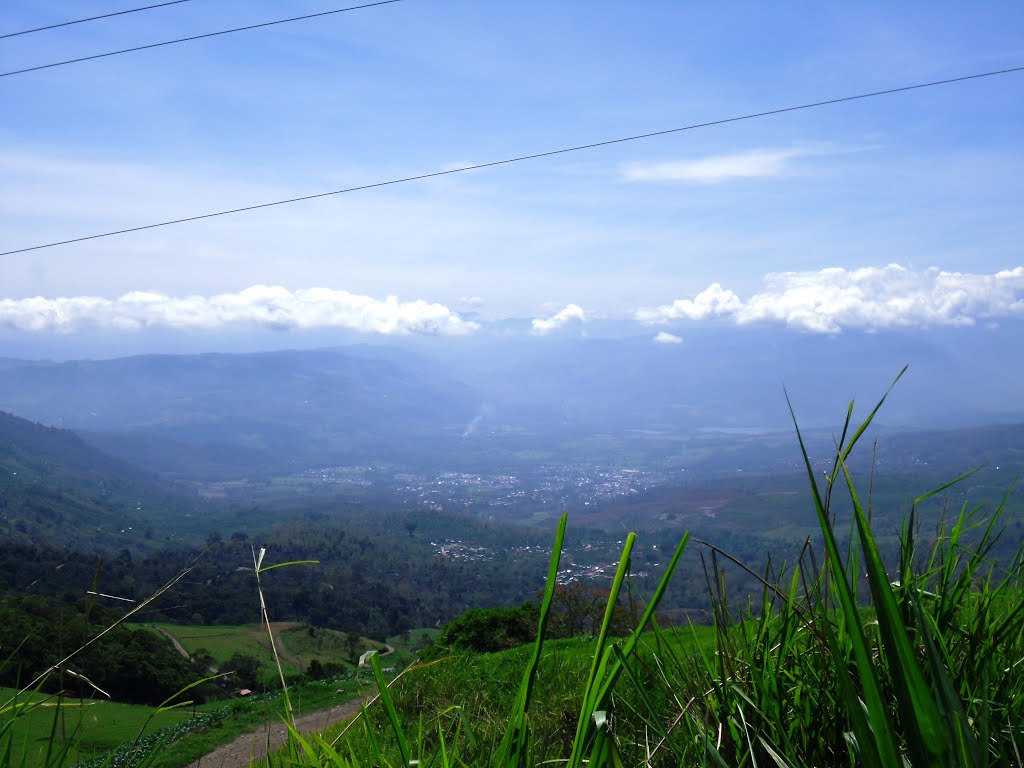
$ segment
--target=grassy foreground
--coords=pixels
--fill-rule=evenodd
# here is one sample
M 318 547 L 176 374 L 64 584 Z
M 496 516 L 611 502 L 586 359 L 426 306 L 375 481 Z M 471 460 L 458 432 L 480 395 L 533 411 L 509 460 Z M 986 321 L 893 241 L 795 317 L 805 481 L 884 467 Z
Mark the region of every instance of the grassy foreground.
M 847 460 L 884 401 L 884 397 L 861 425 L 852 424 L 852 403 L 837 444 L 833 469 L 820 483 L 804 450 L 811 497 L 822 534 L 818 545 L 807 545 L 793 565 L 762 564 L 762 601 L 741 611 L 730 605 L 720 564 L 729 555 L 712 548 L 705 567 L 716 621 L 711 648 L 691 629 L 658 628 L 653 612 L 688 540 L 684 537 L 632 636 L 612 641 L 605 632 L 625 577 L 634 536 L 627 537 L 609 600 L 605 623 L 593 642 L 549 650 L 543 640 L 566 518 L 557 533 L 535 645 L 493 661 L 459 658 L 410 675 L 389 689 L 377 666 L 380 701 L 339 733 L 305 739 L 295 733 L 288 748 L 269 760 L 274 766 L 530 766 L 548 763 L 567 766 L 674 765 L 749 766 L 1020 766 L 1024 749 L 1024 603 L 1021 590 L 1022 551 L 1000 566 L 989 557 L 1001 533 L 998 522 L 1006 500 L 983 521 L 980 508 L 965 507 L 939 522 L 932 535 L 923 538 L 915 508 L 964 477 L 917 497 L 908 511 L 896 550 L 884 557 L 871 531 L 871 507 L 847 470 Z M 852 519 L 839 524 L 831 506 L 836 493 L 849 498 Z
M 133 741 L 146 724 L 154 730 L 172 726 L 189 717 L 191 713 L 178 709 L 163 712 L 153 718 L 151 708 L 96 699 L 91 700 L 63 699 L 41 694 L 24 694 L 13 689 L 0 688 L 0 700 L 7 701 L 12 698 L 27 707 L 14 725 L 11 736 L 15 752 L 11 757 L 14 764 L 21 763 L 21 755 L 30 756 L 45 755 L 47 748 L 55 749 L 67 741 L 74 742 L 76 756 L 88 757 L 105 753 L 123 743 Z M 0 719 L 1 729 L 6 719 Z
M 235 738 L 257 730 L 269 723 L 280 722 L 286 710 L 280 690 L 239 699 L 217 701 L 198 706 L 171 706 L 154 711 L 151 707 L 98 700 L 59 699 L 53 695 L 29 694 L 0 687 L 3 701 L 13 700 L 0 715 L 0 766 L 63 768 L 69 766 L 122 768 L 144 764 L 157 768 L 182 768 Z M 292 686 L 291 695 L 296 716 L 317 712 L 366 694 L 373 686 L 364 676 L 349 675 Z M 173 742 L 173 750 L 161 748 Z
M 989 557 L 1001 535 L 1002 503 L 983 520 L 981 508 L 966 506 L 940 521 L 926 536 L 916 516 L 917 505 L 965 478 L 959 478 L 916 498 L 908 511 L 897 546 L 882 553 L 871 529 L 871 504 L 847 470 L 847 460 L 884 401 L 884 397 L 860 426 L 852 424 L 852 403 L 837 441 L 833 470 L 819 480 L 804 452 L 811 499 L 820 527 L 820 540 L 807 544 L 794 564 L 763 563 L 757 569 L 764 587 L 760 602 L 750 606 L 731 606 L 721 565 L 730 555 L 710 547 L 705 561 L 709 596 L 716 616 L 713 630 L 659 627 L 655 612 L 689 539 L 684 536 L 654 593 L 641 608 L 633 633 L 612 639 L 608 631 L 619 596 L 625 597 L 633 533 L 626 538 L 603 622 L 594 639 L 544 642 L 567 519 L 558 526 L 534 645 L 502 654 L 443 659 L 411 668 L 390 682 L 373 656 L 378 699 L 350 724 L 335 732 L 305 737 L 293 731 L 288 747 L 268 760 L 272 766 L 533 766 L 547 763 L 568 766 L 699 765 L 722 766 L 1022 766 L 1024 750 L 1024 602 L 1021 589 L 1022 550 L 1000 564 Z M 11 724 L 25 714 L 7 709 L 0 716 L 0 762 L 11 756 Z M 155 744 L 136 756 L 132 765 L 153 765 L 164 744 Z M 849 501 L 851 519 L 838 521 L 832 507 L 838 493 Z

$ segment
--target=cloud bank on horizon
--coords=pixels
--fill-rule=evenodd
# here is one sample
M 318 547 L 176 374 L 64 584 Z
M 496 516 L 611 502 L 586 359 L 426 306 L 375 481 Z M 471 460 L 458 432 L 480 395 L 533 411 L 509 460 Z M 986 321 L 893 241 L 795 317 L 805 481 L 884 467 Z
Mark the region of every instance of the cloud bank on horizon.
M 581 323 L 587 320 L 586 312 L 579 306 L 575 304 L 569 304 L 550 318 L 534 318 L 531 323 L 532 330 L 535 335 L 546 335 L 571 323 Z
M 632 320 L 650 326 L 717 320 L 732 321 L 735 325 L 774 324 L 814 333 L 836 334 L 846 330 L 880 330 L 905 327 L 965 326 L 988 320 L 1024 316 L 1024 265 L 986 275 L 946 271 L 934 267 L 918 271 L 895 263 L 882 267 L 845 268 L 833 267 L 815 271 L 772 273 L 763 278 L 763 290 L 746 299 L 717 282 L 690 298 L 680 298 L 667 305 L 635 310 Z M 215 330 L 229 328 L 292 330 L 339 328 L 370 334 L 393 335 L 419 334 L 457 336 L 472 334 L 484 328 L 484 323 L 468 319 L 444 304 L 425 300 L 401 301 L 393 295 L 383 299 L 324 287 L 292 290 L 279 286 L 254 285 L 239 292 L 175 297 L 150 291 L 133 291 L 113 299 L 94 296 L 9 298 L 0 299 L 0 326 L 17 331 L 69 333 L 93 328 L 134 331 L 156 328 L 183 330 Z M 589 321 L 593 314 L 571 302 L 552 315 L 531 320 L 531 335 L 542 336 Z M 678 344 L 680 336 L 662 330 L 652 340 L 664 344 Z
M 734 292 L 715 283 L 692 298 L 679 299 L 670 304 L 636 311 L 635 318 L 642 323 L 654 325 L 683 320 L 695 321 L 728 317 L 740 325 L 755 323 L 779 323 L 806 331 L 835 334 L 848 329 L 875 330 L 897 327 L 961 326 L 972 325 L 979 321 L 1024 315 L 1024 266 L 988 274 L 978 274 L 944 271 L 934 267 L 919 272 L 894 263 L 884 266 L 849 269 L 835 267 L 812 271 L 773 273 L 764 277 L 764 290 L 744 301 Z
M 440 335 L 464 335 L 479 329 L 478 323 L 465 320 L 446 306 L 421 300 L 401 302 L 394 295 L 382 300 L 341 290 L 314 288 L 291 291 L 283 287 L 256 285 L 236 293 L 201 296 L 173 297 L 158 293 L 141 291 L 130 292 L 114 300 L 89 296 L 51 298 L 0 299 L 0 323 L 16 330 L 70 332 L 92 327 L 131 331 L 149 328 L 168 328 L 184 330 L 212 330 L 235 326 L 281 329 L 339 328 L 389 335 L 425 334 Z

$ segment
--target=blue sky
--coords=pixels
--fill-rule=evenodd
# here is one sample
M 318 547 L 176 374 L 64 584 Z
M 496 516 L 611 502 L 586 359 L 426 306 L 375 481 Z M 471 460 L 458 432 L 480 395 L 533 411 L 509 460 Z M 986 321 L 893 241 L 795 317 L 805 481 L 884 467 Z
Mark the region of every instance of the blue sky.
M 415 333 L 472 334 L 503 318 L 533 319 L 532 332 L 584 331 L 592 320 L 618 319 L 669 343 L 691 324 L 715 319 L 817 332 L 976 323 L 981 326 L 1024 315 L 1024 72 L 723 126 L 0 258 L 0 341 L 72 333 L 86 341 L 99 328 L 137 334 L 217 328 L 351 329 L 371 334 Z M 404 2 L 0 79 L 0 251 L 73 237 L 902 85 L 1024 65 L 1020 3 L 698 4 L 668 3 Z M 0 41 L 0 71 L 342 6 L 326 3 L 193 0 L 176 6 Z M 0 6 L 0 32 L 141 5 L 129 2 L 7 2 Z

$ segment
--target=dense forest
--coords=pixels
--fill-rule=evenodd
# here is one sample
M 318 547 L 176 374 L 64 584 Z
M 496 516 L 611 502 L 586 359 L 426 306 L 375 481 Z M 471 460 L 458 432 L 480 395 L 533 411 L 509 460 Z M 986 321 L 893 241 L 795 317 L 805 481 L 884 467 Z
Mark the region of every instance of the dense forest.
M 0 686 L 19 687 L 33 684 L 49 670 L 53 671 L 42 681 L 42 690 L 89 698 L 105 694 L 118 701 L 157 705 L 191 683 L 208 675 L 203 660 L 186 660 L 165 639 L 151 631 L 130 629 L 123 625 L 101 635 L 104 630 L 115 622 L 119 614 L 87 600 L 69 601 L 32 595 L 0 597 L 0 647 L 6 651 L 5 663 L 0 666 Z M 51 668 L 54 664 L 84 646 L 65 667 Z

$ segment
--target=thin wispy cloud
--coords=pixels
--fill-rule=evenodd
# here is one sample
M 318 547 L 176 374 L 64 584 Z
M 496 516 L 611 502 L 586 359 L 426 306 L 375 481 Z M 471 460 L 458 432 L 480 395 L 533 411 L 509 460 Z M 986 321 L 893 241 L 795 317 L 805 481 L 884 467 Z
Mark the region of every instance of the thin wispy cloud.
M 693 159 L 647 163 L 636 163 L 624 166 L 621 171 L 622 178 L 631 182 L 708 184 L 716 184 L 738 179 L 768 178 L 796 174 L 801 170 L 795 161 L 804 158 L 852 154 L 878 149 L 878 146 L 837 146 L 830 143 L 817 143 L 811 145 L 776 148 L 757 148 L 741 152 L 717 154 Z
M 585 311 L 576 304 L 568 304 L 564 308 L 554 315 L 549 318 L 534 318 L 531 323 L 534 335 L 545 335 L 574 322 L 583 322 L 587 319 Z
M 786 173 L 791 167 L 791 160 L 813 154 L 821 154 L 820 150 L 788 148 L 784 149 L 756 149 L 739 153 L 715 155 L 693 160 L 627 165 L 622 172 L 623 178 L 632 182 L 676 182 L 696 184 L 714 184 L 736 179 L 774 177 Z
M 638 311 L 635 318 L 644 324 L 664 324 L 681 320 L 704 320 L 715 317 L 729 318 L 738 324 L 777 323 L 816 333 L 838 333 L 847 329 L 877 330 L 900 327 L 969 326 L 983 320 L 1024 316 L 1024 266 L 989 274 L 979 274 L 945 271 L 935 268 L 917 271 L 897 264 L 883 266 L 848 269 L 838 267 L 812 271 L 768 274 L 764 279 L 764 289 L 744 301 L 735 293 L 715 283 L 691 299 L 679 299 L 670 304 Z
M 311 288 L 292 291 L 279 286 L 256 285 L 239 292 L 205 296 L 196 295 L 177 297 L 137 290 L 113 299 L 90 296 L 47 298 L 0 299 L 0 325 L 18 330 L 68 332 L 89 328 L 136 330 L 163 328 L 186 330 L 214 330 L 226 328 L 314 329 L 319 328 L 338 328 L 389 335 L 425 334 L 440 335 L 465 335 L 478 330 L 479 324 L 464 319 L 444 305 L 421 300 L 401 301 L 393 295 L 383 299 L 326 288 Z

